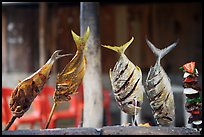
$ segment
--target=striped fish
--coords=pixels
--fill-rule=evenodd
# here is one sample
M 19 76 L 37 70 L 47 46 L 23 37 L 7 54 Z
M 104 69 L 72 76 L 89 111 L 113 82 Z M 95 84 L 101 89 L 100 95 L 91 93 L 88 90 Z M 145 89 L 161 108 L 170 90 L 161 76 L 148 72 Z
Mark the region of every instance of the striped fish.
M 115 51 L 120 54 L 120 58 L 119 59 L 116 63 L 112 71 L 111 68 L 109 73 L 113 91 L 114 92 L 114 96 L 119 107 L 122 111 L 130 115 L 136 116 L 141 108 L 141 106 L 143 102 L 143 96 L 144 88 L 142 84 L 142 74 L 141 69 L 137 66 L 134 65 L 127 57 L 124 53 L 127 48 L 132 42 L 135 39 L 132 37 L 130 41 L 121 46 L 114 46 L 102 45 L 102 46 Z
M 83 79 L 85 73 L 86 67 L 87 61 L 86 63 L 86 58 L 85 54 L 86 44 L 90 34 L 90 30 L 89 27 L 88 27 L 83 37 L 81 37 L 76 34 L 72 31 L 72 35 L 77 47 L 77 50 L 74 57 L 72 59 L 65 67 L 62 72 L 58 74 L 56 84 L 56 89 L 54 95 L 54 104 L 50 113 L 48 121 L 45 128 L 48 128 L 50 121 L 57 104 L 68 101 L 72 98 L 71 97 L 70 95 L 78 93 L 77 92 L 77 90 L 81 83 Z
M 147 44 L 153 52 L 157 57 L 157 60 L 154 66 L 155 67 L 151 67 L 149 72 L 148 73 L 145 85 L 145 91 L 150 102 L 150 105 L 153 111 L 154 117 L 156 120 L 158 125 L 165 126 L 171 126 L 174 124 L 175 116 L 175 110 L 173 93 L 171 87 L 170 80 L 169 78 L 162 67 L 160 63 L 160 60 L 177 45 L 177 42 L 161 50 L 157 48 L 147 39 L 146 40 Z

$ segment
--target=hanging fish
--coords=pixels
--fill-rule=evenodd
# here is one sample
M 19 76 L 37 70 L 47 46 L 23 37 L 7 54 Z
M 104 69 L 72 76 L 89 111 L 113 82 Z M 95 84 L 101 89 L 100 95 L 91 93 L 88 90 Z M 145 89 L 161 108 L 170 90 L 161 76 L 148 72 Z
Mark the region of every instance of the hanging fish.
M 77 92 L 77 90 L 82 81 L 83 78 L 85 73 L 86 65 L 86 57 L 84 52 L 86 48 L 86 44 L 89 37 L 90 31 L 89 27 L 88 27 L 86 32 L 83 37 L 80 37 L 77 35 L 72 31 L 72 35 L 77 47 L 77 50 L 74 57 L 72 59 L 65 67 L 63 71 L 59 74 L 58 73 L 56 84 L 56 89 L 54 95 L 54 104 L 51 111 L 45 128 L 47 129 L 49 125 L 51 118 L 56 107 L 58 103 L 60 103 L 68 101 L 71 99 L 70 95 L 78 93 Z
M 153 52 L 157 57 L 157 60 L 154 66 L 155 67 L 151 67 L 149 72 L 148 73 L 145 85 L 145 90 L 148 98 L 150 102 L 150 105 L 153 111 L 154 117 L 159 125 L 166 126 L 170 126 L 174 123 L 175 115 L 175 110 L 173 93 L 171 87 L 170 79 L 169 78 L 162 67 L 160 63 L 160 60 L 178 44 L 176 43 L 178 42 L 174 43 L 168 47 L 161 50 L 157 48 L 147 39 L 146 40 L 146 41 L 148 45 Z
M 40 92 L 42 89 L 44 85 L 49 78 L 54 62 L 58 59 L 62 57 L 70 55 L 70 54 L 59 55 L 59 52 L 61 52 L 61 50 L 57 50 L 52 54 L 51 58 L 47 61 L 45 65 L 44 65 L 37 71 L 36 72 L 19 83 L 12 93 L 11 96 L 9 106 L 10 104 L 10 108 L 13 114 L 12 118 L 11 119 L 8 123 L 5 129 L 6 130 L 8 130 L 17 117 L 18 118 L 19 118 L 23 116 L 25 112 L 29 109 L 33 101 Z
M 128 114 L 133 116 L 133 117 L 137 115 L 141 108 L 141 106 L 143 102 L 143 96 L 144 88 L 142 84 L 142 73 L 141 69 L 137 66 L 134 65 L 127 57 L 124 53 L 125 51 L 132 42 L 135 39 L 132 37 L 130 41 L 121 46 L 112 46 L 102 45 L 103 47 L 116 51 L 120 56 L 119 60 L 116 63 L 112 71 L 111 68 L 109 72 L 112 87 L 116 101 L 122 111 Z M 136 119 L 134 119 L 134 123 L 136 126 Z

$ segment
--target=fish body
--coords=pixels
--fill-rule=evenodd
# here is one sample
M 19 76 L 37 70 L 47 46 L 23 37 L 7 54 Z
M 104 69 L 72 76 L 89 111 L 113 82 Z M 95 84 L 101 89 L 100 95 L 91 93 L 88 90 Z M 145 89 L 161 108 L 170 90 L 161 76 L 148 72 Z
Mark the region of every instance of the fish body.
M 46 82 L 49 78 L 53 65 L 56 60 L 62 57 L 69 55 L 70 54 L 59 55 L 59 52 L 62 50 L 58 50 L 54 52 L 51 57 L 46 63 L 46 64 L 42 66 L 39 70 L 34 73 L 33 74 L 22 81 L 18 83 L 18 84 L 12 93 L 11 96 L 9 105 L 14 117 L 18 117 L 18 118 L 22 117 L 25 112 L 29 109 L 31 104 L 38 94 L 39 94 L 43 87 Z
M 84 52 L 86 48 L 86 44 L 89 36 L 90 35 L 90 31 L 89 27 L 88 27 L 86 32 L 83 37 L 80 37 L 77 35 L 72 31 L 72 35 L 77 47 L 77 50 L 75 55 L 72 59 L 65 67 L 62 72 L 58 74 L 56 82 L 56 88 L 54 96 L 54 100 L 56 103 L 59 102 L 69 101 L 71 99 L 70 95 L 73 94 L 77 93 L 77 90 L 82 81 L 83 78 L 85 73 L 86 67 L 86 57 Z
M 118 105 L 122 111 L 130 115 L 136 115 L 139 111 L 143 102 L 143 96 L 144 88 L 142 84 L 142 73 L 141 69 L 137 66 L 134 65 L 127 57 L 124 53 L 127 48 L 132 42 L 134 38 L 132 36 L 132 39 L 128 42 L 121 46 L 112 46 L 102 45 L 102 46 L 115 51 L 120 54 L 120 58 L 119 59 L 116 63 L 112 71 L 111 68 L 109 73 L 114 96 Z
M 148 45 L 155 55 L 158 57 L 156 62 L 154 66 L 150 68 L 150 70 L 148 73 L 145 85 L 145 91 L 150 102 L 150 105 L 153 111 L 154 117 L 159 125 L 165 126 L 169 126 L 173 125 L 175 117 L 175 112 L 174 99 L 173 92 L 172 92 L 170 80 L 160 63 L 160 60 L 177 45 L 177 43 L 173 43 L 173 44 L 166 48 L 161 50 L 155 47 L 150 41 L 146 39 Z

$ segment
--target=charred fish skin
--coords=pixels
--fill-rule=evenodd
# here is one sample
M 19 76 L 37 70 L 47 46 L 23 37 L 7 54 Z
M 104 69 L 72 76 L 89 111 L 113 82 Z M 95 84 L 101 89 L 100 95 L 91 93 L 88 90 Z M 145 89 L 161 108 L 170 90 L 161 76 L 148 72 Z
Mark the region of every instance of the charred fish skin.
M 77 90 L 82 81 L 83 78 L 85 73 L 86 67 L 86 57 L 84 52 L 86 49 L 86 44 L 88 40 L 90 34 L 90 30 L 89 27 L 88 27 L 83 37 L 81 37 L 74 33 L 74 31 L 71 31 L 71 32 L 77 48 L 77 50 L 74 57 L 71 60 L 65 67 L 62 72 L 58 74 L 56 82 L 56 90 L 54 94 L 54 100 L 56 103 L 59 102 L 63 102 L 68 101 L 71 99 L 70 95 L 73 94 L 77 93 Z
M 18 84 L 12 93 L 11 96 L 10 100 L 9 105 L 14 117 L 18 117 L 18 118 L 22 117 L 25 112 L 29 109 L 33 101 L 40 92 L 42 89 L 44 85 L 49 78 L 54 62 L 58 59 L 62 57 L 70 55 L 70 54 L 59 55 L 59 51 L 60 53 L 62 50 L 58 50 L 54 52 L 49 60 L 37 71 L 22 81 L 18 83 Z
M 149 98 L 151 108 L 152 108 L 153 113 L 158 125 L 165 126 L 172 126 L 174 125 L 175 115 L 175 109 L 173 92 L 171 88 L 171 85 L 170 80 L 168 76 L 164 70 L 160 63 L 160 60 L 169 52 L 174 48 L 175 48 L 178 42 L 178 41 L 169 46 L 168 47 L 161 50 L 157 48 L 147 39 L 146 40 L 147 44 L 153 52 L 157 57 L 157 60 L 154 66 L 150 68 L 150 70 L 148 73 L 145 84 L 145 90 L 148 100 Z
M 130 41 L 121 46 L 115 46 L 101 45 L 104 47 L 116 51 L 120 56 L 119 60 L 117 61 L 113 69 L 109 71 L 110 79 L 115 99 L 120 109 L 124 112 L 130 115 L 135 115 L 139 112 L 141 108 L 141 104 L 143 103 L 143 96 L 144 88 L 142 84 L 142 73 L 141 69 L 137 66 L 134 65 L 127 57 L 124 53 L 127 48 L 132 42 L 135 39 L 132 37 Z

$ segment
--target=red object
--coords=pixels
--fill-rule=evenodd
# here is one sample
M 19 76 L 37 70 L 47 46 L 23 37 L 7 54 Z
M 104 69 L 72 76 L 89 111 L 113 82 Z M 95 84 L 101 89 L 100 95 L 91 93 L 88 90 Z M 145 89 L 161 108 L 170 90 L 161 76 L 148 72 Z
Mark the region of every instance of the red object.
M 199 110 L 195 110 L 191 112 L 192 114 L 196 115 L 200 114 L 200 111 Z
M 53 95 L 55 89 L 53 87 L 45 85 L 44 87 L 38 96 L 36 97 L 31 105 L 31 108 L 29 110 L 32 112 L 27 112 L 20 118 L 15 120 L 14 125 L 16 130 L 21 124 L 30 124 L 32 130 L 35 123 L 39 123 L 41 128 L 43 128 L 45 127 L 45 123 L 48 118 L 49 113 L 51 108 L 50 105 L 49 100 L 49 96 L 47 95 Z M 30 110 L 31 109 L 32 109 L 32 111 Z
M 50 113 L 52 105 L 51 101 L 53 101 L 54 89 L 54 87 L 52 87 L 45 85 L 43 89 L 40 93 L 35 99 L 31 105 L 31 107 L 28 111 L 30 110 L 32 112 L 27 112 L 19 119 L 17 118 L 9 130 L 15 130 L 22 124 L 30 124 L 32 129 L 35 123 L 39 123 L 41 128 L 44 129 Z M 69 106 L 68 108 L 58 111 L 55 110 L 50 123 L 49 128 L 56 128 L 56 121 L 60 119 L 74 119 L 74 123 L 75 127 L 76 127 L 80 126 L 82 121 L 83 105 L 83 85 L 81 85 L 78 89 L 78 93 L 74 95 L 71 95 L 71 100 L 68 102 Z M 2 123 L 3 123 L 7 124 L 10 119 L 12 115 L 8 104 L 8 100 L 5 100 L 6 97 L 10 97 L 11 94 L 13 89 L 10 89 L 2 88 Z M 105 89 L 103 89 L 103 104 L 105 111 L 106 119 L 106 123 L 107 125 L 111 125 L 111 119 L 110 106 L 111 100 L 109 91 Z
M 40 127 L 43 128 L 45 127 L 45 122 L 48 118 L 49 113 L 48 113 L 50 110 L 50 103 L 48 102 L 49 100 L 47 94 L 53 95 L 54 91 L 54 88 L 49 86 L 45 86 L 41 92 L 34 100 L 31 106 L 31 108 L 27 111 L 31 111 L 32 108 L 32 112 L 29 113 L 27 112 L 20 118 L 17 118 L 9 129 L 10 130 L 15 130 L 22 124 L 30 124 L 32 129 L 35 123 L 40 123 Z M 9 107 L 8 101 L 9 102 L 8 98 L 10 97 L 13 90 L 14 89 L 2 87 L 2 123 L 6 125 L 11 118 L 12 117 L 12 113 Z
M 192 82 L 196 81 L 196 77 L 188 77 L 184 79 L 183 82 Z
M 13 93 L 13 89 L 11 88 L 6 87 L 2 87 L 2 123 L 5 127 L 11 118 L 12 117 L 12 113 L 9 107 L 9 103 L 8 105 L 9 99 L 10 98 L 12 91 Z M 11 130 L 15 130 L 15 128 L 13 125 L 8 129 Z
M 76 95 L 72 95 L 71 98 L 72 99 L 68 102 L 64 102 L 69 104 L 69 106 L 65 109 L 57 111 L 56 108 L 54 112 L 48 128 L 56 128 L 56 121 L 60 119 L 74 119 L 74 125 L 77 126 L 78 126 L 78 124 L 80 120 L 80 118 L 78 118 L 78 115 L 81 115 L 77 113 L 80 113 L 76 111 L 80 111 L 81 113 L 81 107 L 79 105 L 79 100 L 78 102 L 77 97 Z M 56 106 L 58 107 L 57 108 L 61 105 L 60 104 Z M 48 115 L 50 112 L 49 110 L 49 112 Z
M 69 102 L 69 108 L 65 110 L 59 111 L 55 111 L 53 115 L 50 123 L 49 128 L 55 128 L 56 126 L 56 121 L 60 119 L 66 119 L 72 118 L 74 119 L 74 123 L 75 127 L 79 127 L 81 125 L 82 121 L 83 105 L 84 107 L 83 100 L 83 85 L 81 84 L 78 89 L 78 93 L 73 95 L 71 95 L 71 100 Z M 110 106 L 111 100 L 109 91 L 104 89 L 103 92 L 103 106 L 105 110 L 105 114 L 107 119 L 106 122 L 107 125 L 111 125 L 112 121 L 111 120 Z
M 184 70 L 185 70 L 190 73 L 194 73 L 195 66 L 195 62 L 191 62 L 189 63 L 185 63 L 187 64 L 183 65 Z
M 103 92 L 102 90 L 103 94 L 103 107 L 105 111 L 106 120 L 106 124 L 108 125 L 111 125 L 112 123 L 111 114 L 110 107 L 111 103 L 111 99 L 110 92 L 106 89 L 103 88 Z M 79 91 L 82 93 L 83 93 L 83 86 L 82 84 L 79 88 Z M 81 95 L 82 102 L 81 100 L 82 105 L 83 107 L 83 94 L 79 94 Z

